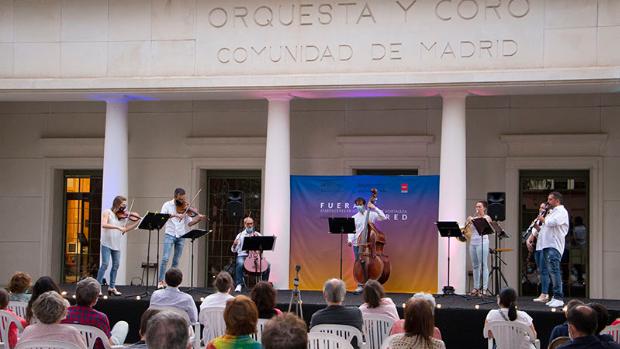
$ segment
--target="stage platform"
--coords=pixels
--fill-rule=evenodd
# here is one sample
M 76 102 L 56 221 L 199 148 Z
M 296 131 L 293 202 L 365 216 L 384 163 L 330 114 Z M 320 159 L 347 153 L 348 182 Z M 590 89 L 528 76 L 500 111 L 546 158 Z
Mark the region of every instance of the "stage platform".
M 487 297 L 483 300 L 479 298 L 471 299 L 459 296 L 436 297 L 437 303 L 441 305 L 436 311 L 436 324 L 440 329 L 444 340 L 448 349 L 461 349 L 486 348 L 486 342 L 482 336 L 484 320 L 489 310 L 497 308 L 494 297 Z M 138 341 L 138 329 L 141 314 L 148 308 L 149 302 L 148 297 L 137 300 L 135 296 L 140 294 L 146 289 L 136 286 L 119 286 L 118 288 L 124 295 L 120 297 L 110 297 L 99 301 L 95 308 L 107 314 L 112 324 L 120 320 L 128 321 L 130 328 L 127 343 L 132 343 Z M 520 297 L 518 301 L 519 310 L 525 310 L 534 320 L 534 324 L 541 342 L 541 348 L 546 348 L 549 335 L 553 327 L 565 321 L 562 310 L 558 309 L 554 312 L 543 304 L 532 302 L 531 298 Z M 303 315 L 308 324 L 312 314 L 325 306 L 321 292 L 315 291 L 302 291 L 301 296 L 303 303 Z M 606 306 L 609 310 L 611 319 L 620 317 L 620 300 L 593 300 Z M 291 291 L 279 290 L 277 296 L 278 308 L 286 312 L 291 296 Z M 402 318 L 403 304 L 412 294 L 388 294 L 394 301 Z M 192 294 L 199 307 L 201 298 L 213 293 L 213 289 L 195 288 Z M 359 306 L 362 302 L 361 296 L 348 293 L 346 299 L 346 305 L 353 306 Z M 61 289 L 67 292 L 67 298 L 71 300 L 76 285 L 62 285 Z M 475 307 L 483 301 L 489 301 L 491 303 L 482 305 Z M 149 288 L 149 292 L 153 292 L 155 288 Z M 591 300 L 583 300 L 587 303 Z

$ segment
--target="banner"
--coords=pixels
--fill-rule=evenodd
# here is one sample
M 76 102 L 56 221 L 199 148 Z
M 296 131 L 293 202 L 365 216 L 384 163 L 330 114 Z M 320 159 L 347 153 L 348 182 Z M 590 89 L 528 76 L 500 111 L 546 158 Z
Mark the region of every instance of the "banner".
M 342 274 L 349 290 L 357 287 L 353 275 L 354 256 L 352 248 L 347 245 L 347 235 L 329 234 L 328 217 L 351 217 L 355 214 L 354 201 L 358 196 L 367 200 L 371 195 L 370 188 L 378 188 L 378 199 L 375 205 L 386 213 L 387 219 L 375 224 L 386 236 L 385 253 L 391 262 L 391 271 L 390 278 L 384 285 L 387 292 L 399 292 L 408 293 L 421 291 L 430 292 L 437 292 L 437 253 L 438 235 L 435 225 L 437 219 L 439 191 L 439 176 L 291 176 L 291 243 L 289 283 L 292 289 L 296 265 L 301 266 L 300 277 L 300 290 L 321 290 L 325 281 L 330 278 L 339 277 L 341 242 L 342 238 Z

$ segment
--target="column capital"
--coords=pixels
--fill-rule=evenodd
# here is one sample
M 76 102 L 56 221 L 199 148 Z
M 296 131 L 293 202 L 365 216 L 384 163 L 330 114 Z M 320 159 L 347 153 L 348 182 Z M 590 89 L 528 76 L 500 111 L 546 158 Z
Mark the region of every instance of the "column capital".
M 268 101 L 289 101 L 293 99 L 294 97 L 288 93 L 269 93 L 271 94 L 266 94 L 265 97 Z
M 452 98 L 466 98 L 469 94 L 469 92 L 465 91 L 443 91 L 445 92 L 441 92 L 440 95 L 443 98 L 441 99 Z

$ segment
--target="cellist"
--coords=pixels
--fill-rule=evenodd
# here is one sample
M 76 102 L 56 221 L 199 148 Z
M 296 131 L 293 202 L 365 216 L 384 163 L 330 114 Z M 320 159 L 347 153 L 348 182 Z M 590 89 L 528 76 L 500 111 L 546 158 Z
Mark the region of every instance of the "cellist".
M 261 234 L 257 231 L 255 231 L 254 225 L 254 221 L 251 217 L 247 217 L 243 220 L 244 230 L 238 233 L 231 247 L 231 251 L 237 254 L 235 272 L 235 281 L 236 285 L 235 292 L 241 292 L 244 281 L 243 273 L 245 260 L 248 256 L 248 252 L 241 249 L 242 248 L 245 237 L 254 236 L 260 236 Z M 270 272 L 270 265 L 261 275 L 261 280 L 268 281 Z
M 368 215 L 368 223 L 374 223 L 377 221 L 381 221 L 386 219 L 386 214 L 372 203 L 368 203 L 368 210 L 366 210 L 366 199 L 359 197 L 354 200 L 354 207 L 357 213 L 352 216 L 355 221 L 356 234 L 348 234 L 348 239 L 347 246 L 353 247 L 353 251 L 355 256 L 355 260 L 358 260 L 359 256 L 359 249 L 358 244 L 360 235 L 367 229 L 366 223 L 366 215 Z M 357 294 L 361 293 L 363 289 L 363 284 L 358 283 L 357 287 L 354 292 Z

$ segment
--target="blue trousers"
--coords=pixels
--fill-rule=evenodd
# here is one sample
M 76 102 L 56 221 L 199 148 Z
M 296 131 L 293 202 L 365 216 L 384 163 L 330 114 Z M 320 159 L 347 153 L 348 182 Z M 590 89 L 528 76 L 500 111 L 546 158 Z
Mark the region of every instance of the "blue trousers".
M 488 283 L 489 271 L 488 273 L 489 262 L 488 258 L 489 254 L 489 240 L 482 240 L 482 242 L 480 245 L 476 245 L 470 244 L 470 256 L 472 264 L 473 270 L 474 288 L 478 289 L 481 291 L 486 291 L 488 287 Z M 482 268 L 482 286 L 480 282 L 481 274 L 480 276 Z
M 111 249 L 101 244 L 101 264 L 97 276 L 97 280 L 100 284 L 103 282 L 103 278 L 109 264 L 110 256 L 112 259 L 112 267 L 110 273 L 109 288 L 115 288 L 115 281 L 117 273 L 120 263 L 120 251 Z
M 562 257 L 560 252 L 554 248 L 544 248 L 543 250 L 544 256 L 547 266 L 552 284 L 553 284 L 553 298 L 561 300 L 563 299 L 562 280 L 560 264 L 561 258 Z
M 172 267 L 178 267 L 179 261 L 182 255 L 184 244 L 185 239 L 179 238 L 166 234 L 165 233 L 164 238 L 163 254 L 159 270 L 159 281 L 163 281 L 165 276 L 165 271 L 166 273 L 169 258 L 172 247 L 174 246 L 174 255 L 172 261 Z
M 542 294 L 549 294 L 549 287 L 550 279 L 549 272 L 546 261 L 545 262 L 544 254 L 543 250 L 537 250 L 534 255 L 536 264 L 540 275 L 541 291 Z

